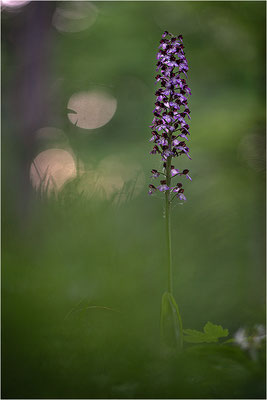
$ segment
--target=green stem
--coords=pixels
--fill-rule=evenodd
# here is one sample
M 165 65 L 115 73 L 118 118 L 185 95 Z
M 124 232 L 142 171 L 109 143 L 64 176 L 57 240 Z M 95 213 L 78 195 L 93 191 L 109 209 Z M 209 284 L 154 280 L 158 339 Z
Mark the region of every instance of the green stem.
M 171 239 L 171 209 L 170 192 L 168 189 L 165 193 L 165 198 L 166 202 L 165 205 L 166 227 L 167 248 L 168 256 L 168 292 L 172 294 L 172 289 L 173 285 L 172 280 L 172 260 Z M 171 178 L 171 160 L 171 156 L 167 158 L 166 173 L 166 183 L 170 188 Z
M 168 292 L 172 294 L 173 293 L 173 289 L 172 266 L 172 259 L 171 236 L 171 207 L 170 190 L 165 191 L 165 199 L 166 201 L 165 206 L 166 228 L 167 249 L 168 255 Z M 166 183 L 169 188 L 171 184 L 171 166 L 172 156 L 169 156 L 167 159 L 165 174 L 166 172 Z M 168 147 L 170 151 L 172 147 L 172 132 L 170 132 L 168 136 Z M 172 97 L 170 93 L 169 102 L 173 101 L 172 100 Z

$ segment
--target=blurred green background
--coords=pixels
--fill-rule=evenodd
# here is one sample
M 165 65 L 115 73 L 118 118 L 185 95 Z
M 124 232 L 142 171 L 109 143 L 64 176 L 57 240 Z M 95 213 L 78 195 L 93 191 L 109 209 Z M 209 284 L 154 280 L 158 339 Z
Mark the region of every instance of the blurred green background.
M 7 1 L 2 10 L 2 398 L 265 398 L 264 354 L 252 361 L 249 353 L 234 345 L 188 346 L 182 355 L 166 354 L 160 347 L 159 326 L 161 297 L 167 286 L 163 198 L 146 196 L 152 168 L 160 167 L 160 157 L 150 155 L 150 128 L 155 99 L 155 75 L 157 46 L 164 30 L 183 35 L 189 67 L 188 82 L 192 92 L 189 102 L 191 111 L 190 136 L 191 161 L 185 158 L 175 163 L 178 168 L 189 168 L 193 181 L 184 187 L 188 202 L 174 207 L 172 214 L 174 273 L 174 295 L 179 306 L 185 328 L 201 330 L 208 320 L 229 329 L 231 338 L 239 328 L 265 324 L 265 2 L 30 2 L 22 7 L 14 7 Z

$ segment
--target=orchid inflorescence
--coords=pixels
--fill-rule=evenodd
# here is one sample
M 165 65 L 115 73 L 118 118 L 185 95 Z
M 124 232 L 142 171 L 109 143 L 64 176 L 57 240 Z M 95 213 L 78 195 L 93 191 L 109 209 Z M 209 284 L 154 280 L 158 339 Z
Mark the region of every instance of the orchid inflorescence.
M 161 87 L 156 91 L 157 101 L 155 102 L 154 117 L 151 127 L 152 129 L 152 138 L 149 140 L 155 144 L 150 154 L 160 154 L 163 162 L 163 172 L 152 169 L 152 177 L 157 178 L 163 176 L 159 186 L 149 185 L 149 194 L 153 194 L 157 191 L 173 193 L 176 198 L 186 201 L 181 181 L 171 187 L 171 179 L 180 176 L 185 176 L 187 179 L 192 180 L 188 174 L 190 170 L 186 169 L 181 171 L 175 168 L 172 164 L 172 159 L 185 154 L 190 160 L 189 149 L 185 141 L 188 140 L 189 130 L 189 126 L 185 119 L 186 116 L 190 119 L 187 96 L 191 95 L 191 91 L 186 82 L 181 76 L 183 73 L 187 78 L 188 64 L 184 53 L 183 38 L 181 34 L 177 37 L 166 31 L 162 35 L 157 56 L 157 70 L 156 83 L 160 81 Z

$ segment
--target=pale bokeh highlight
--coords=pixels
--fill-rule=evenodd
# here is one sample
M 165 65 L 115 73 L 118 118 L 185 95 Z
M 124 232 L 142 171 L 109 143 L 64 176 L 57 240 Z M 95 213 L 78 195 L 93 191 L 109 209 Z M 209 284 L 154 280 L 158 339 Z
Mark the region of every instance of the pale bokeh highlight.
M 102 91 L 94 90 L 95 91 L 81 92 L 72 95 L 68 103 L 67 108 L 73 111 L 73 113 L 68 113 L 68 118 L 74 125 L 84 129 L 95 129 L 101 127 L 105 125 L 111 120 L 115 113 L 117 108 L 117 100 L 113 96 L 106 92 Z
M 76 169 L 76 165 L 73 157 L 70 152 L 60 149 L 50 149 L 39 153 L 32 163 L 30 169 L 30 179 L 32 184 L 35 189 L 39 191 L 43 194 L 47 194 L 56 193 L 62 189 L 65 183 L 71 179 L 75 178 L 77 173 Z
M 70 1 L 68 2 L 63 2 L 59 4 L 54 13 L 52 20 L 52 25 L 60 32 L 79 32 L 87 29 L 94 24 L 97 17 L 98 11 L 96 6 L 90 2 L 84 1 Z
M 19 8 L 29 3 L 32 0 L 1 0 L 1 6 L 2 8 L 13 9 Z

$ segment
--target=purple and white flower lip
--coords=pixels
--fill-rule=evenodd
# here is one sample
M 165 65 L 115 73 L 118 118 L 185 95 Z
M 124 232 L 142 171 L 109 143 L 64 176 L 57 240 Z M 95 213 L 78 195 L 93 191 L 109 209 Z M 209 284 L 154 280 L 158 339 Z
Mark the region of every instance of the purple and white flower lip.
M 153 169 L 152 171 L 151 169 L 152 176 L 151 177 L 156 179 L 157 178 L 161 175 L 160 174 L 157 170 Z
M 172 192 L 175 193 L 183 193 L 184 191 L 185 190 L 180 188 L 182 188 L 182 183 L 177 183 L 175 187 L 172 188 Z
M 189 170 L 188 169 L 184 169 L 186 170 L 183 170 L 182 174 L 186 176 L 186 179 L 190 179 L 188 180 L 192 181 L 192 179 L 188 174 Z
M 179 170 L 174 168 L 174 166 L 171 166 L 171 176 L 173 177 L 179 174 L 181 172 Z
M 184 197 L 183 193 L 178 193 L 176 197 L 183 201 L 186 201 L 187 200 L 185 196 Z
M 157 190 L 164 192 L 170 190 L 177 195 L 179 199 L 185 201 L 184 190 L 177 186 L 170 188 L 169 179 L 174 179 L 178 176 L 185 176 L 186 179 L 192 180 L 188 174 L 189 170 L 185 168 L 182 172 L 173 166 L 170 167 L 172 158 L 185 155 L 191 160 L 189 152 L 189 148 L 186 144 L 189 138 L 189 125 L 185 118 L 190 119 L 190 110 L 188 106 L 188 96 L 191 95 L 191 90 L 186 83 L 187 73 L 189 68 L 187 60 L 185 55 L 182 35 L 175 36 L 165 30 L 162 36 L 159 46 L 157 56 L 157 73 L 155 78 L 156 82 L 160 84 L 160 88 L 156 90 L 156 97 L 155 108 L 153 112 L 154 116 L 151 127 L 152 129 L 152 138 L 149 140 L 155 144 L 150 154 L 160 154 L 163 162 L 163 170 L 168 181 L 161 181 L 161 185 L 154 189 L 150 188 L 151 194 Z M 161 173 L 156 170 L 152 170 L 152 177 L 157 179 Z M 168 163 L 168 171 L 165 169 Z
M 151 184 L 150 183 L 149 188 L 148 194 L 150 195 L 154 194 L 157 190 L 155 186 Z
M 160 151 L 158 146 L 156 145 L 155 145 L 150 153 L 151 154 L 161 153 L 161 151 Z
M 161 184 L 157 189 L 162 192 L 166 192 L 166 191 L 170 190 L 170 187 L 167 186 L 166 181 L 167 180 L 161 180 L 160 182 Z

